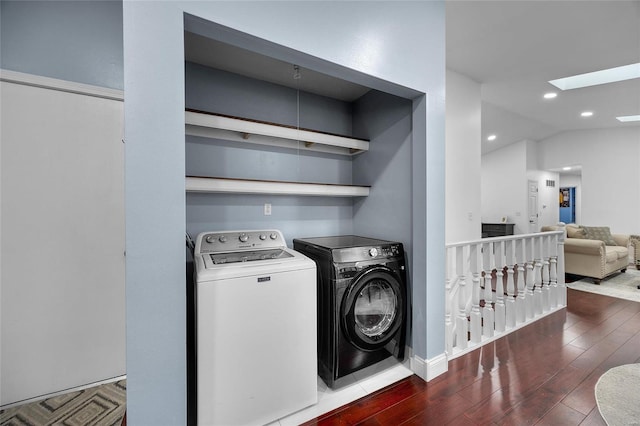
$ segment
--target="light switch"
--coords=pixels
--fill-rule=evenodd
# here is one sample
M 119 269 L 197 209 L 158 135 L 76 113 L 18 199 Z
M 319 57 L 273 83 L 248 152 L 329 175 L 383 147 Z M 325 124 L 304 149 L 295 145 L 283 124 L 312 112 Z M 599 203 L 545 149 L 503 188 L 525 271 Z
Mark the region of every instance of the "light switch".
M 272 212 L 272 205 L 269 203 L 265 203 L 264 206 L 264 215 L 266 216 L 270 216 Z

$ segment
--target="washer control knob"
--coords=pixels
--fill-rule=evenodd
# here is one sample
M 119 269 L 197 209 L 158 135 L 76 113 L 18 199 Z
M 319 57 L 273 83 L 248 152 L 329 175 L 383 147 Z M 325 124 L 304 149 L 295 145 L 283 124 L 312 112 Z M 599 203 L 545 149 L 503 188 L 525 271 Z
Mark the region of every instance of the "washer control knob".
M 218 240 L 221 243 L 225 243 L 227 241 L 227 237 L 223 235 L 224 236 L 220 236 Z
M 245 233 L 241 233 L 239 237 L 239 241 L 242 242 L 247 242 L 249 238 L 249 236 Z
M 378 251 L 377 248 L 371 248 L 369 251 L 369 255 L 372 257 L 376 257 L 378 255 Z
M 205 237 L 205 241 L 208 243 L 213 243 L 214 239 L 214 236 L 212 235 L 208 235 Z
M 265 238 L 267 238 L 265 234 L 260 234 L 259 237 L 260 240 L 263 241 L 267 239 Z
M 276 233 L 271 233 L 270 235 L 270 239 L 272 240 L 276 240 L 278 238 L 278 234 Z

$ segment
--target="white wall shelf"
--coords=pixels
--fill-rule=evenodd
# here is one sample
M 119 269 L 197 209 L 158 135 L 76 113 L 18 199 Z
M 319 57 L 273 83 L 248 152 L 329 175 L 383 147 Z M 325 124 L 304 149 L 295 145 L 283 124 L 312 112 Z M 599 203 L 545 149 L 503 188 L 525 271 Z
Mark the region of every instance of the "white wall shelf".
M 364 186 L 328 184 L 306 183 L 244 179 L 197 177 L 187 176 L 185 184 L 186 192 L 214 193 L 257 194 L 313 196 L 348 197 L 364 197 L 369 195 L 370 187 Z
M 195 111 L 188 109 L 185 113 L 185 129 L 186 135 L 220 139 L 238 142 L 273 146 L 310 151 L 314 151 L 345 155 L 355 155 L 369 149 L 369 141 L 365 140 L 275 124 Z

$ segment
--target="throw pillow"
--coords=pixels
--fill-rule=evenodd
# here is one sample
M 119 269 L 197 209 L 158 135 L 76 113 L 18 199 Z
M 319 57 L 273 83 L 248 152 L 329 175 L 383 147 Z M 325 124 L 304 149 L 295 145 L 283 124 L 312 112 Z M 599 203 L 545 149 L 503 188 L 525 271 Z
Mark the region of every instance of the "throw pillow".
M 599 240 L 603 241 L 606 245 L 611 246 L 617 246 L 617 244 L 613 238 L 610 231 L 610 227 L 592 227 L 580 226 L 584 231 L 586 238 L 589 239 Z
M 584 231 L 581 227 L 580 227 L 568 225 L 566 226 L 567 236 L 569 238 L 577 238 L 582 239 L 586 238 Z

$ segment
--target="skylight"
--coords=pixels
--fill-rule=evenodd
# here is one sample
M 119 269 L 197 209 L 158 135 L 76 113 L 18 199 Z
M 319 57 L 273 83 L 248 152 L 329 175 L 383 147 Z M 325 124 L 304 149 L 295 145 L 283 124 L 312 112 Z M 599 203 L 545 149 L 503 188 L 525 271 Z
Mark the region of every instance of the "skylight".
M 573 76 L 549 81 L 548 82 L 562 90 L 567 90 L 598 85 L 637 78 L 640 78 L 640 63 L 627 65 L 588 73 Z
M 640 115 L 632 115 L 630 116 L 621 116 L 615 118 L 621 122 L 627 122 L 640 121 Z

